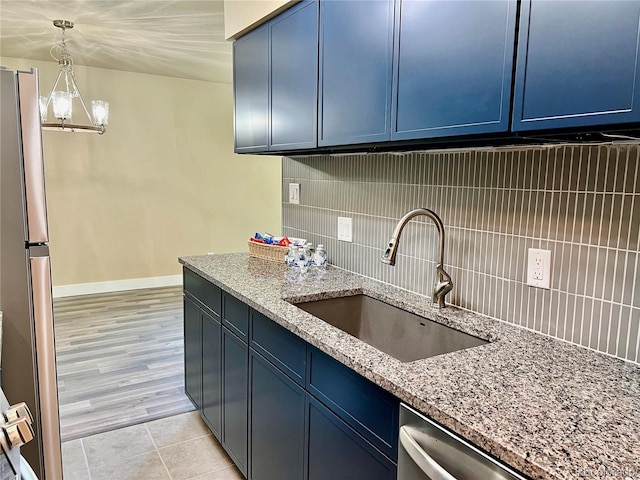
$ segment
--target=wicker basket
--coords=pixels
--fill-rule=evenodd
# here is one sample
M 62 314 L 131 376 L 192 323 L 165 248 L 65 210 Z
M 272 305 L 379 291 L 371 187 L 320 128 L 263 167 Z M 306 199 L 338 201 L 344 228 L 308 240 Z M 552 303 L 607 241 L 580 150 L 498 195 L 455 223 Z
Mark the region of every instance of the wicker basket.
M 285 262 L 285 257 L 288 252 L 288 247 L 256 243 L 249 240 L 248 243 L 249 252 L 250 256 L 273 261 L 281 262 Z

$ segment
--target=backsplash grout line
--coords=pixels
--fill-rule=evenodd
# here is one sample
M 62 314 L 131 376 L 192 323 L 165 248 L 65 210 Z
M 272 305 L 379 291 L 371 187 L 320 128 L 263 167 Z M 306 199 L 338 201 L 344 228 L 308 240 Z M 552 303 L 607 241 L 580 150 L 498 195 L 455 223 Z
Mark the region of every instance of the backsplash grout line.
M 635 361 L 638 362 L 640 353 L 640 324 L 638 327 L 638 334 L 636 339 L 635 354 Z M 634 286 L 638 286 L 638 266 L 639 262 L 637 256 L 634 271 L 633 282 Z M 634 288 L 632 292 L 632 296 L 631 303 L 633 306 L 635 303 L 635 298 L 639 289 Z M 632 337 L 627 340 L 630 342 Z M 630 329 L 631 327 L 631 321 L 630 323 Z M 637 168 L 636 171 L 637 174 Z

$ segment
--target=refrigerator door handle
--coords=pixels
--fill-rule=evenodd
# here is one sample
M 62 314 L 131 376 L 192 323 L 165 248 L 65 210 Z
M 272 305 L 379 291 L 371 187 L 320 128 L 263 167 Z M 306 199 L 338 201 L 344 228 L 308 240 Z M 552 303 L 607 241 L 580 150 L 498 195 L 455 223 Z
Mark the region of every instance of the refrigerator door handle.
M 28 237 L 24 240 L 29 244 L 47 243 L 49 239 L 47 223 L 44 164 L 43 155 L 41 121 L 39 109 L 39 93 L 37 69 L 33 69 L 29 72 L 23 71 L 18 71 L 18 91 L 21 122 L 22 144 L 25 186 L 25 195 L 27 214 L 27 225 Z
M 43 449 L 43 457 L 44 470 L 46 478 L 55 479 L 62 478 L 62 469 L 56 367 L 54 326 L 53 321 L 52 290 L 50 260 L 48 256 L 30 257 L 32 286 L 34 323 L 36 346 L 41 415 L 41 434 Z

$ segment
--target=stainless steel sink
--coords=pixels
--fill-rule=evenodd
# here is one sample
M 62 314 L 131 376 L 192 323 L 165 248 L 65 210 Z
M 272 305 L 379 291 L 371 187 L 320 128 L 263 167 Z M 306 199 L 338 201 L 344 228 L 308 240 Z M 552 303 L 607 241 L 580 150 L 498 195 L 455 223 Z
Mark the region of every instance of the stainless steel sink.
M 296 303 L 297 307 L 403 362 L 408 362 L 485 344 L 489 342 L 424 318 L 365 295 L 350 296 L 300 303 Z

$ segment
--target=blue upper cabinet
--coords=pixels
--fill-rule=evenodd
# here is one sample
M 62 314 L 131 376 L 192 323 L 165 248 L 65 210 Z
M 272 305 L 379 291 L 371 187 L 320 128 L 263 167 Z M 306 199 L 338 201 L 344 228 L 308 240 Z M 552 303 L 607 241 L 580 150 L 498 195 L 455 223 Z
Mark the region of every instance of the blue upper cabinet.
M 313 148 L 317 147 L 317 96 L 318 74 L 318 2 L 305 2 L 285 12 L 269 23 L 270 40 L 271 94 L 271 122 L 270 149 L 275 151 Z
M 516 9 L 516 0 L 443 1 L 439 0 L 397 0 L 394 67 L 395 81 L 393 89 L 391 139 L 396 140 L 426 138 L 508 131 L 509 126 L 510 98 L 513 65 Z
M 636 89 L 639 69 L 638 50 L 640 1 L 566 1 L 528 0 L 522 2 L 514 103 L 513 130 L 528 130 L 588 126 L 640 121 L 640 95 Z
M 319 121 L 318 144 L 323 146 L 390 141 L 391 82 L 392 78 L 394 0 L 373 1 L 354 0 L 350 1 L 325 1 L 320 3 L 320 68 Z
M 264 25 L 233 43 L 234 104 L 235 152 L 255 152 L 268 150 L 269 115 L 269 69 L 268 58 L 269 50 L 268 27 Z

